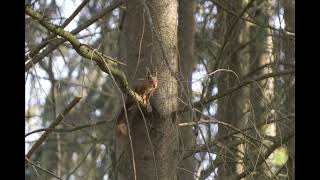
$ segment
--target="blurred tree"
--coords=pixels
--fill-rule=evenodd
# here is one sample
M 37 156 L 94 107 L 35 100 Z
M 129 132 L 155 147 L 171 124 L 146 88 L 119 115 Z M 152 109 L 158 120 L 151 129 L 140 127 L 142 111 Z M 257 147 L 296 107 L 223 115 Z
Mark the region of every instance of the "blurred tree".
M 179 84 L 179 96 L 183 102 L 180 103 L 182 107 L 186 104 L 191 107 L 192 103 L 192 71 L 194 67 L 195 63 L 194 52 L 194 44 L 195 22 L 195 17 L 196 0 L 179 0 L 178 3 L 178 51 L 179 69 L 180 73 L 184 79 Z M 180 130 L 180 133 L 184 135 L 181 137 L 180 142 L 179 149 L 182 151 L 187 150 L 195 144 L 195 138 L 192 126 L 187 126 Z M 178 172 L 178 179 L 190 180 L 194 178 L 185 170 L 192 172 L 194 169 L 194 164 L 193 159 L 194 158 L 190 157 L 185 160 L 181 160 L 180 164 L 177 166 L 186 170 L 179 169 Z M 183 123 L 193 122 L 193 111 L 188 111 L 180 115 L 180 122 Z

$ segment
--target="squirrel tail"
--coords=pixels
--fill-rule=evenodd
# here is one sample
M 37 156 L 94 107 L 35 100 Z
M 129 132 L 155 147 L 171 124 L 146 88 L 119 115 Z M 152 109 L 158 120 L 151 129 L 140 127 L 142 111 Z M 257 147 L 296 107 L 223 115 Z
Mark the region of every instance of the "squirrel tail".
M 115 131 L 115 134 L 117 138 L 122 143 L 126 142 L 128 138 L 128 128 L 125 117 L 124 110 L 122 110 L 119 115 L 116 121 L 115 128 L 114 127 Z

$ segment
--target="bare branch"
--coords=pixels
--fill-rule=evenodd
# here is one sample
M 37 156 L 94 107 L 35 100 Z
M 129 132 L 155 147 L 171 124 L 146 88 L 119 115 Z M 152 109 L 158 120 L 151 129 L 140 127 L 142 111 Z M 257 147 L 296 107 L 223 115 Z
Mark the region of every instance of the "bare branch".
M 48 170 L 45 169 L 36 164 L 31 161 L 26 157 L 25 156 L 25 161 L 26 161 L 32 165 L 33 166 L 47 173 L 48 174 L 49 174 L 56 178 L 60 180 L 61 180 L 63 179 L 59 177 L 53 173 Z
M 64 109 L 62 113 L 60 113 L 56 120 L 52 122 L 49 126 L 50 129 L 52 129 L 56 127 L 64 118 L 76 104 L 80 101 L 81 97 L 75 97 L 68 106 Z M 49 131 L 45 131 L 45 133 L 36 141 L 28 152 L 26 156 L 28 158 L 32 157 L 31 156 L 36 150 L 47 138 L 52 131 L 53 130 L 47 130 Z
M 210 0 L 210 1 L 223 10 L 230 14 L 243 20 L 258 26 L 262 28 L 268 28 L 279 32 L 284 33 L 287 35 L 291 36 L 295 36 L 295 33 L 285 30 L 278 29 L 269 25 L 263 24 L 259 22 L 257 22 L 257 21 L 247 17 L 241 17 L 237 14 L 231 10 L 225 7 L 220 3 L 216 0 Z
M 67 129 L 62 129 L 46 128 L 41 128 L 30 132 L 26 134 L 25 133 L 25 137 L 26 137 L 32 134 L 39 132 L 45 131 L 49 131 L 49 130 L 53 132 L 60 133 L 71 132 L 79 130 L 86 128 L 92 127 L 104 124 L 108 122 L 109 121 L 99 121 L 94 123 L 78 126 L 73 128 Z
M 219 145 L 219 141 L 226 139 L 234 135 L 239 133 L 243 134 L 245 132 L 255 127 L 251 126 L 243 129 L 234 129 L 235 128 L 231 125 L 225 122 L 220 121 L 212 119 L 210 120 L 202 120 L 198 122 L 201 123 L 219 123 L 227 127 L 232 127 L 229 129 L 233 129 L 234 131 L 229 133 L 230 134 L 220 137 L 219 137 L 212 141 L 208 143 L 209 147 L 211 147 L 214 145 Z M 205 145 L 201 145 L 200 147 L 192 147 L 188 149 L 198 149 L 191 152 L 189 152 L 184 155 L 183 159 L 187 158 L 191 156 L 196 153 L 207 150 Z M 264 126 L 262 125 L 270 124 L 276 122 L 282 121 L 294 117 L 294 115 L 290 115 L 279 119 L 274 120 L 270 120 L 270 121 L 257 124 L 257 127 Z M 184 126 L 195 125 L 196 123 L 197 122 L 192 122 L 187 124 L 185 123 L 180 123 L 179 126 Z M 248 137 L 251 138 L 251 137 L 252 136 Z
M 178 166 L 177 169 L 181 170 L 190 174 L 198 178 L 200 178 L 197 174 L 189 170 Z
M 46 38 L 36 47 L 30 50 L 29 54 L 26 56 L 25 57 L 26 62 L 29 58 L 34 56 L 50 42 L 50 40 L 51 40 L 57 36 L 54 34 L 52 34 Z M 61 28 L 65 28 L 72 20 L 83 8 L 89 1 L 90 0 L 84 0 L 77 8 L 64 22 L 61 26 Z
M 68 180 L 71 175 L 74 174 L 83 163 L 87 158 L 91 151 L 95 148 L 96 144 L 94 143 L 86 153 L 80 161 L 72 171 L 68 173 L 67 178 L 66 176 L 66 180 Z
M 271 153 L 273 153 L 276 148 L 277 148 L 282 144 L 286 142 L 292 138 L 293 136 L 294 138 L 294 133 L 290 134 L 282 139 L 281 139 L 277 142 L 266 152 L 264 156 L 259 156 L 258 161 L 258 162 L 255 166 L 248 168 L 248 171 L 245 171 L 237 176 L 236 179 L 239 180 L 240 180 L 248 175 L 257 167 L 264 163 L 264 160 L 268 158 L 269 157 Z
M 224 37 L 223 44 L 222 42 L 222 47 L 220 49 L 218 57 L 215 64 L 215 68 L 213 69 L 218 69 L 220 65 L 220 63 L 222 59 L 223 54 L 225 50 L 225 48 L 231 36 L 231 34 L 236 26 L 240 19 L 253 4 L 255 0 L 251 0 L 245 7 L 241 12 L 239 16 L 235 16 L 237 17 L 235 20 L 228 29 Z
M 75 35 L 95 22 L 102 17 L 111 12 L 122 4 L 122 1 L 114 1 L 111 5 L 107 7 L 91 18 L 85 22 L 81 24 L 75 29 L 71 31 L 71 34 Z M 38 63 L 41 59 L 45 57 L 62 44 L 67 40 L 64 39 L 57 39 L 52 42 L 51 42 L 49 47 L 42 51 L 41 53 L 34 56 L 27 57 L 31 59 L 25 63 L 25 71 L 28 71 L 33 65 Z
M 270 73 L 259 76 L 250 80 L 251 79 L 242 82 L 238 85 L 234 87 L 228 89 L 223 92 L 216 94 L 218 95 L 208 97 L 208 98 L 202 100 L 194 103 L 194 108 L 196 109 L 202 106 L 203 105 L 210 103 L 218 99 L 226 96 L 234 92 L 247 85 L 251 84 L 255 82 L 264 80 L 269 78 L 281 76 L 286 75 L 293 74 L 296 72 L 293 70 L 289 70 L 291 71 L 285 71 Z M 184 106 L 184 108 L 177 111 L 179 112 L 177 113 L 182 113 L 188 110 L 188 106 Z M 174 112 L 171 114 L 175 115 L 177 112 Z
M 38 21 L 39 23 L 50 31 L 60 36 L 69 41 L 78 54 L 87 59 L 94 61 L 99 67 L 103 71 L 113 76 L 118 84 L 121 90 L 132 98 L 137 101 L 144 110 L 148 108 L 146 106 L 143 102 L 142 97 L 129 88 L 128 83 L 124 74 L 116 65 L 120 64 L 122 63 L 99 52 L 87 45 L 83 44 L 71 33 L 49 22 L 39 13 L 33 10 L 30 6 L 26 6 L 26 14 Z

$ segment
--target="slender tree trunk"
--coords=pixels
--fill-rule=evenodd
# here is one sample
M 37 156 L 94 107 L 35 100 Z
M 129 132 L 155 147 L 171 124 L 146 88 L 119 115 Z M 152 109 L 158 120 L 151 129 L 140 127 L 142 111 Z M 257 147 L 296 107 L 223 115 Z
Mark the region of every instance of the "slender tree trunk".
M 249 97 L 250 97 L 250 89 L 249 87 L 245 87 L 240 90 L 237 100 L 237 103 L 235 104 L 237 108 L 237 112 L 236 127 L 240 129 L 245 129 L 250 122 L 251 114 L 250 108 L 251 109 Z M 241 77 L 249 73 L 250 69 L 250 61 L 249 48 L 250 47 L 246 46 L 240 50 L 237 54 L 238 55 L 237 59 L 236 66 L 238 66 L 238 76 Z M 246 153 L 244 148 L 248 145 L 247 144 L 239 138 L 238 140 L 243 142 L 238 144 L 236 148 L 237 150 L 236 156 L 236 160 L 238 161 L 236 164 L 236 174 L 240 174 L 245 171 L 246 166 L 244 162 L 244 157 L 248 155 Z M 250 28 L 249 23 L 245 22 L 243 22 L 241 30 L 239 36 L 238 40 L 240 46 L 244 46 L 246 44 L 250 41 Z M 241 134 L 238 135 L 243 138 L 244 136 Z
M 195 22 L 194 18 L 196 3 L 194 0 L 179 0 L 178 15 L 179 13 L 178 28 L 178 36 L 179 58 L 179 63 L 180 71 L 184 78 L 184 80 L 180 87 L 180 94 L 181 98 L 185 103 L 190 104 L 192 95 L 191 85 L 192 75 L 192 70 L 195 62 L 193 54 L 194 50 L 194 40 Z M 183 150 L 195 144 L 195 137 L 192 130 L 192 126 L 188 126 L 182 128 L 179 134 L 182 136 L 180 144 L 179 150 Z M 194 170 L 193 163 L 193 158 L 192 156 L 180 162 L 179 167 L 187 170 L 191 172 L 195 171 Z M 178 172 L 178 179 L 185 180 L 192 180 L 193 176 L 189 173 L 185 171 L 180 169 Z M 187 123 L 193 121 L 192 112 L 188 111 L 180 116 L 181 122 Z M 184 106 L 184 104 L 181 105 Z
M 254 112 L 253 116 L 253 120 L 251 125 L 257 127 L 256 125 L 267 121 L 271 119 L 276 119 L 275 106 L 275 78 L 270 78 L 256 83 L 251 86 L 251 95 L 250 100 L 252 104 L 252 111 Z M 260 67 L 270 64 L 274 63 L 274 51 L 272 35 L 273 32 L 268 28 L 262 28 L 258 26 L 252 26 L 251 31 L 251 37 L 252 41 L 250 49 L 251 71 L 254 71 Z M 272 16 L 273 14 L 270 0 L 262 2 L 259 6 L 255 7 L 252 13 L 254 18 L 263 23 L 267 25 L 272 25 Z M 266 137 L 276 137 L 276 123 L 271 123 L 253 131 L 252 135 L 258 138 L 262 142 L 267 141 Z M 250 158 L 253 161 L 261 156 L 261 152 L 265 152 L 268 150 L 260 144 L 258 146 L 260 150 L 259 152 L 255 147 L 251 146 L 247 149 L 248 152 L 252 152 Z M 261 168 L 263 173 L 260 173 L 253 177 L 258 178 L 262 178 L 266 176 L 273 177 L 271 170 L 271 165 L 272 164 L 268 163 L 269 168 L 264 162 Z M 265 74 L 272 73 L 274 70 L 272 66 L 267 66 L 255 74 L 260 75 Z M 268 141 L 271 147 L 272 143 L 273 142 Z M 253 166 L 252 162 L 249 166 Z
M 295 1 L 293 0 L 284 0 L 280 1 L 282 2 L 284 9 L 284 16 L 286 27 L 285 25 L 285 30 L 295 33 Z M 295 94 L 294 77 L 289 76 L 291 77 L 288 77 L 284 78 L 288 91 L 286 92 L 284 104 L 285 106 L 286 113 L 291 114 L 295 113 Z M 285 55 L 284 59 L 285 63 L 295 64 L 295 41 L 294 37 L 290 36 L 284 36 L 284 49 Z M 289 179 L 293 180 L 295 176 L 295 156 L 294 158 L 295 150 L 295 142 L 293 137 L 288 143 L 289 159 L 287 167 L 288 171 Z M 285 121 L 285 125 L 291 129 L 285 128 L 287 130 L 281 131 L 285 134 L 291 133 L 290 130 L 295 128 L 295 120 L 294 118 L 289 121 Z
M 147 68 L 154 72 L 157 72 L 159 82 L 155 95 L 151 98 L 152 112 L 153 116 L 145 116 L 145 121 L 137 107 L 135 113 L 128 116 L 132 123 L 129 128 L 132 140 L 132 150 L 131 143 L 126 147 L 128 156 L 124 159 L 126 166 L 122 172 L 123 179 L 127 179 L 150 180 L 154 179 L 167 180 L 172 180 L 176 179 L 176 169 L 178 162 L 177 150 L 178 144 L 178 133 L 175 118 L 171 118 L 170 114 L 177 109 L 177 104 L 178 87 L 177 82 L 174 76 L 178 71 L 177 52 L 177 1 L 172 1 L 168 0 L 160 1 L 151 0 L 147 1 L 135 0 L 127 0 L 126 5 L 127 11 L 124 26 L 124 35 L 126 38 L 126 50 L 124 50 L 128 67 L 128 76 L 129 82 L 134 79 L 146 77 Z
M 226 89 L 237 85 L 239 81 L 238 77 L 241 77 L 249 72 L 249 59 L 248 47 L 244 46 L 249 40 L 249 24 L 245 22 L 239 21 L 233 28 L 232 33 L 228 36 L 229 40 L 226 45 L 223 56 L 222 67 L 219 67 L 233 70 L 238 75 L 236 76 L 231 73 L 220 74 L 218 81 L 218 91 L 222 92 Z M 243 128 L 247 125 L 249 116 L 248 112 L 250 108 L 249 103 L 249 94 L 250 92 L 248 87 L 245 87 L 240 90 L 226 97 L 219 99 L 218 104 L 218 120 L 226 122 L 238 128 Z M 225 148 L 221 148 L 218 151 L 218 160 L 219 164 L 218 169 L 218 175 L 217 179 L 222 180 L 228 179 L 233 179 L 237 174 L 241 174 L 245 168 L 243 160 L 245 153 L 245 144 L 238 138 L 229 137 L 224 143 Z M 230 30 L 236 19 L 235 17 L 229 14 L 226 18 L 227 28 L 227 32 Z M 220 125 L 218 135 L 219 137 L 227 135 L 230 130 L 227 127 Z M 248 4 L 244 1 L 240 1 L 236 6 L 238 9 L 242 9 Z M 244 48 L 239 49 L 242 45 Z M 241 134 L 237 135 L 241 137 Z

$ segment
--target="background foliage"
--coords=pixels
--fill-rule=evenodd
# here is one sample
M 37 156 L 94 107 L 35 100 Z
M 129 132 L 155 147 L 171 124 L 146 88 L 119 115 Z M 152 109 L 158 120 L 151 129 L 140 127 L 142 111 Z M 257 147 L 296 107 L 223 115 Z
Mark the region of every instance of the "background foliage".
M 191 79 L 185 77 L 192 91 L 188 96 L 197 106 L 199 112 L 192 115 L 191 125 L 185 125 L 193 128 L 192 138 L 195 138 L 195 144 L 185 149 L 180 155 L 186 158 L 191 157 L 192 169 L 176 167 L 188 172 L 189 179 L 240 179 L 245 177 L 249 179 L 294 179 L 294 154 L 295 80 L 294 76 L 295 60 L 294 50 L 295 46 L 295 0 L 239 0 L 235 1 L 217 0 L 195 0 L 194 5 L 194 15 L 194 34 L 191 34 L 193 43 L 190 63 L 179 60 L 191 66 Z M 80 56 L 68 42 L 64 42 L 62 37 L 57 37 L 33 18 L 25 15 L 25 38 L 26 64 L 25 81 L 26 91 L 25 110 L 26 154 L 44 132 L 40 128 L 48 128 L 76 97 L 83 97 L 66 114 L 44 142 L 39 146 L 28 160 L 30 165 L 25 168 L 25 179 L 54 179 L 54 175 L 68 180 L 77 179 L 114 179 L 121 163 L 117 162 L 115 156 L 116 151 L 113 129 L 114 120 L 122 106 L 120 92 L 109 75 L 105 73 L 93 62 Z M 125 4 L 119 1 L 103 0 L 66 1 L 60 0 L 30 0 L 25 3 L 31 5 L 32 9 L 40 13 L 48 21 L 73 33 L 80 42 L 105 55 L 119 59 L 121 51 L 121 37 L 126 8 Z M 180 136 L 187 135 L 181 130 Z M 183 1 L 179 1 L 181 7 L 184 6 Z M 39 132 L 29 133 L 39 129 Z M 185 126 L 180 124 L 182 130 Z

